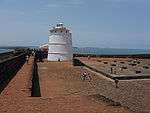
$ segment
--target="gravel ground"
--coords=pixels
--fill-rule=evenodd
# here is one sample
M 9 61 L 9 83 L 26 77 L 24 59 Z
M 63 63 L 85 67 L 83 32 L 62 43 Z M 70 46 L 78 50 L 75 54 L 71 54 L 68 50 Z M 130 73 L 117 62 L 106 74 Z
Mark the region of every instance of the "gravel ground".
M 98 76 L 90 72 L 84 68 L 82 67 L 74 67 L 67 63 L 63 62 L 45 62 L 43 63 L 39 63 L 39 77 L 40 81 L 41 93 L 42 97 L 52 98 L 52 100 L 56 98 L 64 97 L 65 98 L 67 103 L 65 107 L 64 105 L 64 109 L 72 109 L 72 111 L 68 110 L 67 113 L 73 112 L 78 113 L 76 112 L 83 113 L 87 113 L 85 112 L 92 113 L 116 113 L 114 112 L 120 113 L 124 113 L 131 112 L 126 108 L 119 106 L 111 100 L 106 98 L 102 96 L 98 88 L 100 88 L 101 87 L 97 86 L 99 80 L 102 80 Z M 92 79 L 89 83 L 89 80 L 84 80 L 86 81 L 81 80 L 81 78 L 80 76 L 85 72 L 89 73 L 92 78 Z M 72 104 L 70 102 L 68 103 L 68 100 L 72 102 L 76 98 L 76 102 L 73 102 L 74 103 L 72 107 Z M 110 86 L 114 88 L 114 87 L 113 83 L 111 83 L 112 85 Z M 76 105 L 81 106 L 78 108 L 76 108 Z M 85 107 L 86 104 L 86 109 L 84 109 Z M 105 86 L 107 83 L 103 85 Z M 69 103 L 70 104 L 69 107 L 68 106 Z
M 150 69 L 150 59 L 139 59 L 136 61 L 135 59 L 120 58 L 121 59 L 117 58 L 92 58 L 89 60 L 86 58 L 80 58 L 83 62 L 84 63 L 96 69 L 104 72 L 110 74 L 114 74 L 117 76 L 123 76 L 121 75 L 125 76 L 123 75 L 129 76 L 133 75 L 137 76 L 144 75 L 148 75 L 149 77 Z M 140 73 L 136 74 L 136 71 L 140 71 Z M 120 68 L 124 67 L 127 69 L 122 69 Z M 135 66 L 130 65 L 132 64 L 135 64 Z M 111 67 L 112 69 L 112 73 L 111 72 Z M 106 62 L 107 64 L 104 63 Z M 144 68 L 145 67 L 147 68 Z
M 121 103 L 122 105 L 127 107 L 134 111 L 139 112 L 141 112 L 150 113 L 150 79 L 138 80 L 131 80 L 119 81 L 119 88 L 116 89 L 114 86 L 116 84 L 110 80 L 104 77 L 102 77 L 103 75 L 97 73 L 98 76 L 99 74 L 99 78 L 98 79 L 96 75 L 93 79 L 94 79 L 94 83 L 91 85 L 95 85 L 94 89 L 95 87 L 96 92 L 100 94 L 110 98 Z M 104 60 L 111 61 L 115 60 L 117 61 L 124 60 L 126 59 L 122 59 L 106 58 L 101 59 Z M 93 63 L 94 66 L 94 61 L 95 63 L 97 59 L 92 59 L 87 61 L 87 59 L 82 58 L 81 60 L 85 62 L 85 61 Z M 141 61 L 144 63 L 149 63 L 149 59 Z
M 29 64 L 25 64 L 22 68 L 16 75 L 0 95 L 0 113 L 58 113 L 129 113 L 133 112 L 126 108 L 129 107 L 133 110 L 147 112 L 148 113 L 149 107 L 149 87 L 144 87 L 150 85 L 150 81 L 139 81 L 119 82 L 119 87 L 117 90 L 115 87 L 114 82 L 110 81 L 99 75 L 89 71 L 83 67 L 74 67 L 70 64 L 65 62 L 48 62 L 46 61 L 42 63 L 38 63 L 39 69 L 39 74 L 41 93 L 41 97 L 30 97 L 31 91 L 30 93 L 31 83 L 31 72 L 32 60 L 30 60 Z M 83 72 L 87 72 L 92 77 L 91 81 L 87 80 L 81 80 L 81 76 Z M 121 102 L 122 106 L 120 106 L 118 102 Z M 123 107 L 123 106 L 127 106 L 128 107 Z
M 26 98 L 31 96 L 31 90 L 30 92 L 31 84 L 31 72 L 33 59 L 31 58 L 28 64 L 26 62 L 16 75 L 9 83 L 5 89 L 4 89 L 0 95 L 0 113 L 5 113 L 3 112 L 12 113 L 20 113 L 19 110 L 21 109 L 20 106 L 22 104 L 24 104 L 24 99 L 26 99 Z
M 132 113 L 126 108 L 124 108 L 120 106 L 114 106 L 114 102 L 110 101 L 105 101 L 109 99 L 106 99 L 100 96 L 95 95 L 93 91 L 90 93 L 94 95 L 89 95 L 89 94 L 85 86 L 89 86 L 91 87 L 87 81 L 84 81 L 84 82 L 80 80 L 79 75 L 83 72 L 79 72 L 84 69 L 79 68 L 75 68 L 68 64 L 64 63 L 60 64 L 61 63 L 54 63 L 56 62 L 51 63 L 49 62 L 39 63 L 39 69 L 40 85 L 41 89 L 42 97 L 30 97 L 31 93 L 30 88 L 31 90 L 31 72 L 33 59 L 30 59 L 29 64 L 25 64 L 12 80 L 10 82 L 6 88 L 3 91 L 0 96 L 0 113 Z M 83 84 L 83 88 L 79 86 Z

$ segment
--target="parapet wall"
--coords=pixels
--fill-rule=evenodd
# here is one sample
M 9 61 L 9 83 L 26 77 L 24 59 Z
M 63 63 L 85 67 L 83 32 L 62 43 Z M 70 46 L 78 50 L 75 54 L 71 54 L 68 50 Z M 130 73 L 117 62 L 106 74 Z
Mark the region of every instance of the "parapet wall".
M 73 54 L 73 57 L 97 57 L 110 58 L 142 58 L 143 59 L 150 58 L 150 54 L 140 54 L 126 55 L 114 55 L 116 54 L 112 55 L 103 55 L 89 54 Z
M 4 61 L 0 62 L 0 94 L 2 91 L 6 86 L 9 82 L 14 76 L 17 72 L 22 66 L 24 64 L 26 60 L 26 55 L 27 54 L 23 53 L 19 55 L 8 59 Z

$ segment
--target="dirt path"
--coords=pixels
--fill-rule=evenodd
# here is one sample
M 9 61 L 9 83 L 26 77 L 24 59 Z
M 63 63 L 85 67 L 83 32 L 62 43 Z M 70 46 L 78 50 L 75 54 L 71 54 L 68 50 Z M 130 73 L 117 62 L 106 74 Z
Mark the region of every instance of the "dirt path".
M 123 107 L 119 106 L 113 106 L 114 104 L 113 102 L 101 97 L 95 88 L 94 82 L 96 78 L 97 79 L 95 75 L 91 73 L 93 79 L 91 82 L 87 81 L 81 81 L 80 76 L 84 71 L 88 71 L 86 69 L 79 67 L 74 67 L 67 63 L 59 62 L 49 62 L 45 61 L 44 63 L 38 63 L 39 70 L 39 74 L 41 93 L 42 97 L 30 97 L 30 93 L 31 93 L 29 89 L 31 86 L 30 87 L 32 61 L 31 58 L 29 64 L 25 64 L 8 85 L 4 90 L 0 96 L 0 113 L 130 113 L 132 112 Z
M 129 110 L 126 109 L 120 106 L 112 106 L 112 103 L 108 102 L 106 102 L 105 98 L 104 100 L 100 100 L 97 95 L 101 98 L 99 94 L 97 94 L 96 89 L 94 87 L 92 84 L 93 81 L 90 82 L 86 80 L 87 81 L 83 81 L 80 79 L 80 75 L 85 71 L 87 71 L 86 69 L 79 67 L 74 67 L 69 64 L 70 63 L 62 62 L 45 62 L 43 63 L 39 63 L 39 75 L 41 91 L 42 98 L 51 98 L 51 101 L 53 101 L 50 108 L 54 105 L 57 111 L 58 109 L 58 113 L 129 113 Z M 55 102 L 56 103 L 58 103 L 58 106 L 55 106 Z
M 23 97 L 27 97 L 31 95 L 30 91 L 31 85 L 30 83 L 31 79 L 31 72 L 33 60 L 33 58 L 30 58 L 30 60 L 28 64 L 26 62 L 23 66 L 17 73 L 16 75 L 10 82 L 7 86 L 2 92 L 0 96 L 0 97 L 4 97 L 5 95 L 6 99 L 8 97 L 19 97 L 19 96 Z
M 15 106 L 20 102 L 23 102 L 25 98 L 30 97 L 31 95 L 31 90 L 30 92 L 31 86 L 31 72 L 33 60 L 33 58 L 30 58 L 28 65 L 26 62 L 23 66 L 17 73 L 7 86 L 2 92 L 0 96 L 0 113 L 7 112 L 15 112 L 17 113 L 17 110 L 19 110 L 19 106 Z
M 134 111 L 148 113 L 150 113 L 150 79 L 139 79 L 127 80 L 123 80 L 119 81 L 119 88 L 115 88 L 114 85 L 116 84 L 112 81 L 111 81 L 102 75 L 94 72 L 98 76 L 92 77 L 95 78 L 92 84 L 96 84 L 96 86 L 95 88 L 97 93 L 98 93 L 105 96 L 110 98 L 114 100 L 115 101 L 119 101 L 123 106 L 127 106 L 129 108 Z M 102 62 L 107 61 L 110 63 L 110 62 L 115 61 L 120 62 L 120 59 L 113 58 L 102 58 L 100 59 Z M 87 58 L 82 58 L 81 60 L 91 63 L 92 65 L 96 65 L 95 64 L 96 59 L 93 59 L 87 60 Z M 150 60 L 148 59 L 144 59 L 140 61 L 144 62 L 142 63 L 144 64 L 149 62 Z M 121 59 L 121 60 L 125 61 L 125 59 Z M 90 71 L 93 73 L 93 71 L 92 71 L 88 69 Z M 100 66 L 99 64 L 98 69 Z M 106 67 L 107 69 L 107 66 Z

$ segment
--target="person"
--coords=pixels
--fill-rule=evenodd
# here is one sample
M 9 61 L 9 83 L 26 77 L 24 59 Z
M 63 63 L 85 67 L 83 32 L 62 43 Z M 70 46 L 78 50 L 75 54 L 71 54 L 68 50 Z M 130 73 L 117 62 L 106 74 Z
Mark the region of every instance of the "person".
M 88 61 L 90 58 L 90 56 L 88 56 Z
M 32 51 L 32 56 L 36 57 L 35 56 L 35 51 Z
M 117 79 L 115 79 L 115 82 L 116 88 L 120 88 L 118 86 L 119 80 Z
M 26 57 L 26 61 L 28 65 L 29 60 L 29 56 L 27 54 Z
M 82 81 L 86 80 L 87 73 L 85 71 L 81 76 L 81 80 L 84 80 Z
M 90 78 L 92 77 L 88 74 L 87 78 L 89 82 L 90 82 L 92 78 Z
M 121 67 L 120 70 L 123 71 L 123 67 Z
M 116 68 L 114 71 L 114 74 L 116 74 Z
M 43 62 L 43 51 L 41 50 L 39 50 L 39 62 Z
M 113 68 L 111 66 L 111 74 L 113 74 Z
M 90 82 L 92 78 L 91 77 L 90 75 L 85 72 L 81 75 L 81 80 L 84 80 L 82 81 L 88 80 Z

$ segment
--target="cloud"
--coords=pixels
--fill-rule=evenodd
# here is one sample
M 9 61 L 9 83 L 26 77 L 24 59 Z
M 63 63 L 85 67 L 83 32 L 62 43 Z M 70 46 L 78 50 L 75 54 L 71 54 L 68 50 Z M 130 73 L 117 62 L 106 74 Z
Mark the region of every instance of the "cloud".
M 131 3 L 132 2 L 137 3 L 148 2 L 150 0 L 102 0 L 105 2 L 115 2 L 122 3 L 127 2 Z
M 47 8 L 56 8 L 61 7 L 61 5 L 59 4 L 52 3 L 54 4 L 48 4 L 44 7 Z
M 130 8 L 128 7 L 137 8 L 142 8 L 149 7 L 150 3 L 150 0 L 102 0 L 104 5 L 103 6 L 107 8 Z
M 84 4 L 83 0 L 56 0 L 58 1 L 54 1 L 48 2 L 49 3 L 45 4 L 45 7 L 50 8 L 55 8 L 68 7 L 73 7 L 80 6 Z
M 71 5 L 83 5 L 84 3 L 84 1 L 82 0 L 70 0 L 69 3 Z
M 109 2 L 117 2 L 128 1 L 126 0 L 104 0 L 102 1 Z
M 85 2 L 82 0 L 52 0 L 47 2 L 45 1 L 41 2 L 43 1 L 40 2 L 41 6 L 38 11 L 38 13 L 42 13 L 47 12 L 45 13 L 49 12 L 50 9 L 61 8 L 70 8 L 74 7 L 74 8 L 83 6 L 84 4 L 85 6 Z

